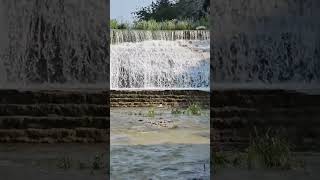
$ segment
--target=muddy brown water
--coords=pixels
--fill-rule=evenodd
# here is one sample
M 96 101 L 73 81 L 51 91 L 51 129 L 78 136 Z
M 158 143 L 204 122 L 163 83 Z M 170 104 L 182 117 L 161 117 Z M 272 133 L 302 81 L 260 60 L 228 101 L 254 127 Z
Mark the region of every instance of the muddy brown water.
M 155 113 L 154 117 L 148 115 L 149 108 L 113 108 L 110 114 L 111 132 L 111 151 L 110 155 L 111 161 L 111 179 L 191 179 L 196 178 L 205 179 L 209 179 L 210 175 L 210 137 L 209 110 L 203 110 L 200 116 L 183 114 L 172 114 L 171 109 L 161 108 L 154 108 Z

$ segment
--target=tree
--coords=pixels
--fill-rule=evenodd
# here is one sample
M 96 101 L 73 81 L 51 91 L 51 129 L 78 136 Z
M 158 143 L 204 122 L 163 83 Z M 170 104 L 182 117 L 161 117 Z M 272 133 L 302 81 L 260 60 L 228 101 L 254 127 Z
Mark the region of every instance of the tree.
M 140 20 L 149 20 L 153 19 L 157 21 L 171 20 L 172 19 L 176 18 L 177 14 L 176 10 L 175 12 L 174 2 L 173 2 L 169 0 L 157 0 L 157 2 L 152 2 L 151 6 L 143 7 L 139 10 L 133 13 L 134 14 L 135 14 L 139 21 Z
M 167 0 L 157 0 L 157 2 L 153 2 L 150 6 L 144 7 L 143 7 L 139 10 L 133 13 L 134 14 L 135 14 L 138 20 L 149 20 L 153 19 L 157 21 L 160 21 L 176 19 L 191 19 L 195 20 L 195 21 L 208 16 L 208 13 L 210 4 L 210 0 L 177 0 L 173 1 Z

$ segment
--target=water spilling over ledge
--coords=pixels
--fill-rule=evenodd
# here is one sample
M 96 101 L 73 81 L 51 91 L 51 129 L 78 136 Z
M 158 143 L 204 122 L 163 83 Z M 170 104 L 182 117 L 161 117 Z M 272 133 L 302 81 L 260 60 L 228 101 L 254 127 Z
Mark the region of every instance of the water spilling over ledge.
M 47 84 L 52 85 L 79 87 L 79 83 L 83 85 L 92 84 L 102 84 L 104 88 L 108 83 L 109 36 L 107 22 L 105 18 L 107 17 L 107 7 L 105 1 L 85 0 L 67 0 L 63 1 L 57 0 L 46 1 L 30 0 L 23 0 L 19 1 L 0 1 L 0 88 L 5 88 L 19 86 L 29 87 L 34 85 L 43 86 Z
M 112 30 L 110 31 L 111 39 L 111 43 L 114 44 L 122 43 L 127 42 L 139 42 L 149 40 L 164 40 L 168 41 L 181 40 L 209 40 L 210 38 L 210 31 L 202 30 L 174 30 L 176 31 L 168 30 L 160 30 L 156 31 L 142 30 Z
M 162 40 L 149 40 L 141 42 L 128 42 L 111 45 L 110 80 L 111 89 L 130 89 L 134 88 L 147 89 L 171 89 L 188 88 L 192 89 L 209 88 L 210 76 L 210 52 L 209 40 L 195 40 L 191 41 L 179 40 L 174 41 Z

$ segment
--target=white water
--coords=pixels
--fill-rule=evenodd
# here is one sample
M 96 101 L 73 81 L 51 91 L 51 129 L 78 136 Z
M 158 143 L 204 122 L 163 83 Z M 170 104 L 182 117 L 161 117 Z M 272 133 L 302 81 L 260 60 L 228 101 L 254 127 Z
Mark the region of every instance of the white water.
M 80 84 L 104 84 L 104 87 L 108 82 L 107 73 L 109 53 L 108 50 L 108 28 L 106 19 L 107 17 L 107 5 L 105 1 L 85 0 L 52 0 L 48 1 L 28 0 L 13 1 L 9 0 L 0 0 L 0 32 L 7 32 L 7 37 L 0 37 L 0 88 L 15 87 L 43 86 L 46 84 L 64 86 L 68 85 L 74 87 Z M 5 43 L 3 39 L 7 40 Z
M 122 43 L 127 42 L 139 42 L 149 40 L 164 40 L 168 41 L 179 40 L 209 40 L 210 38 L 210 31 L 200 30 L 178 30 L 174 31 L 162 30 L 157 31 L 139 30 L 111 30 L 110 33 L 111 39 L 111 43 L 114 44 Z
M 151 89 L 168 88 L 172 89 L 185 88 L 209 88 L 210 73 L 210 55 L 209 40 L 195 40 L 191 41 L 181 40 L 176 41 L 154 40 L 148 40 L 141 42 L 130 42 L 111 45 L 110 80 L 111 89 L 134 88 Z

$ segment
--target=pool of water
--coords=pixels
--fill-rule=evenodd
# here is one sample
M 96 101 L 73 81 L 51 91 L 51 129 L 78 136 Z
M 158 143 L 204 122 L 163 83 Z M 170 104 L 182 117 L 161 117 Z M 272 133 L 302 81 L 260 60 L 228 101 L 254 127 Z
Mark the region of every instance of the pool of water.
M 173 114 L 169 108 L 154 108 L 154 116 L 149 114 L 150 108 L 121 108 L 111 109 L 110 117 L 111 119 L 111 152 L 110 156 L 111 162 L 111 179 L 191 179 L 196 178 L 205 179 L 209 179 L 210 175 L 210 121 L 209 110 L 202 110 L 201 115 L 189 115 L 181 110 L 181 114 Z

